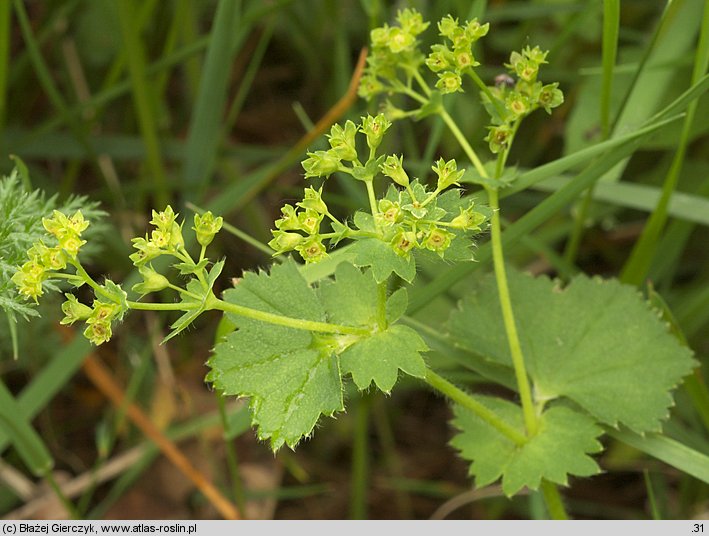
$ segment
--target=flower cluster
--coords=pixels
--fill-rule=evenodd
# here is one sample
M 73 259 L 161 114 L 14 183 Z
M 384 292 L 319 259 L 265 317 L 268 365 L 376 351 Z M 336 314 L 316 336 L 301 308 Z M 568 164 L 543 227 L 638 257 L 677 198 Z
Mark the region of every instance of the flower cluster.
M 216 235 L 221 229 L 223 225 L 223 218 L 220 216 L 215 218 L 211 211 L 207 211 L 203 215 L 197 214 L 194 215 L 194 225 L 192 228 L 195 232 L 198 243 L 204 248 L 210 245 Z
M 182 233 L 182 225 L 177 223 L 176 219 L 178 215 L 174 212 L 169 204 L 164 211 L 160 212 L 153 210 L 150 223 L 156 227 L 151 233 L 149 237 L 146 233 L 145 238 L 138 237 L 132 239 L 133 247 L 138 250 L 129 257 L 136 266 L 141 266 L 162 255 L 166 254 L 175 253 L 184 247 L 184 239 Z
M 386 23 L 383 27 L 375 28 L 371 33 L 371 51 L 367 60 L 368 64 L 366 72 L 361 81 L 359 91 L 359 95 L 367 99 L 389 90 L 388 85 L 396 84 L 397 70 L 402 69 L 410 76 L 424 62 L 425 56 L 417 49 L 420 42 L 417 36 L 423 32 L 429 26 L 429 22 L 424 22 L 420 13 L 413 9 L 405 9 L 399 11 L 396 18 L 398 25 L 390 26 Z
M 450 93 L 462 91 L 462 75 L 480 64 L 475 59 L 472 50 L 473 46 L 479 39 L 487 34 L 489 29 L 489 23 L 481 25 L 476 18 L 461 25 L 458 21 L 449 15 L 438 23 L 439 34 L 447 39 L 447 43 L 441 44 L 435 44 L 431 46 L 431 51 L 425 62 L 429 69 L 438 75 L 436 86 L 442 93 Z
M 51 278 L 53 272 L 65 269 L 69 260 L 75 259 L 82 245 L 86 243 L 81 237 L 82 232 L 86 230 L 89 224 L 84 218 L 81 211 L 77 211 L 73 216 L 69 217 L 56 209 L 51 218 L 43 218 L 42 223 L 47 232 L 51 234 L 58 244 L 49 248 L 41 239 L 31 247 L 28 252 L 29 260 L 13 275 L 12 280 L 18 288 L 20 294 L 37 302 L 37 298 L 43 294 L 43 283 Z
M 414 78 L 420 84 L 424 83 L 419 70 L 424 63 L 438 77 L 435 87 L 443 94 L 462 91 L 462 76 L 468 73 L 475 67 L 479 65 L 473 53 L 473 47 L 477 41 L 488 33 L 489 23 L 482 24 L 476 19 L 462 23 L 448 14 L 438 24 L 439 35 L 444 38 L 443 42 L 433 44 L 427 56 L 419 50 L 420 40 L 416 37 L 429 26 L 429 22 L 424 22 L 420 13 L 412 9 L 406 9 L 398 12 L 396 19 L 398 26 L 390 26 L 386 24 L 371 31 L 372 50 L 368 59 L 368 65 L 360 84 L 359 95 L 369 100 L 382 93 L 402 93 L 411 95 L 411 83 Z M 399 80 L 399 74 L 404 74 L 403 80 Z
M 564 99 L 562 91 L 558 87 L 559 83 L 544 84 L 537 79 L 540 66 L 546 62 L 547 52 L 537 47 L 532 48 L 527 46 L 520 52 L 512 52 L 509 63 L 504 65 L 509 69 L 510 75 L 505 74 L 497 76 L 495 85 L 481 93 L 483 103 L 491 117 L 493 123 L 485 140 L 488 141 L 491 152 L 497 153 L 508 149 L 519 121 L 537 109 L 542 108 L 548 113 L 554 108 L 562 104 Z
M 78 301 L 74 295 L 69 293 L 64 294 L 67 299 L 62 305 L 62 311 L 65 316 L 60 322 L 65 325 L 71 325 L 77 321 L 83 321 L 86 325 L 83 334 L 89 341 L 98 346 L 111 339 L 113 331 L 113 321 L 120 321 L 127 310 L 126 300 L 127 296 L 120 286 L 107 279 L 104 284 L 95 288 L 96 297 L 90 307 Z
M 320 225 L 325 215 L 329 215 L 328 209 L 322 198 L 322 187 L 318 190 L 307 188 L 303 200 L 294 207 L 287 203 L 281 210 L 282 217 L 275 221 L 276 230 L 272 230 L 273 238 L 268 244 L 278 254 L 293 250 L 297 251 L 307 262 L 317 262 L 326 256 L 326 250 L 320 234 Z
M 106 342 L 112 337 L 114 322 L 120 321 L 129 309 L 138 306 L 136 302 L 129 302 L 125 291 L 118 285 L 107 279 L 100 285 L 85 270 L 77 257 L 80 248 L 85 242 L 80 235 L 89 225 L 78 210 L 71 218 L 55 210 L 52 218 L 43 219 L 44 228 L 57 242 L 56 246 L 50 247 L 40 240 L 27 251 L 29 259 L 15 274 L 12 279 L 21 294 L 36 301 L 43 292 L 42 284 L 49 279 L 63 280 L 76 288 L 87 285 L 95 292 L 91 306 L 82 303 L 71 293 L 65 293 L 66 300 L 62 305 L 63 317 L 61 324 L 71 325 L 78 321 L 85 322 L 84 336 L 97 346 Z M 202 247 L 199 261 L 195 262 L 186 250 L 182 231 L 183 223 L 177 223 L 177 214 L 168 206 L 162 212 L 153 211 L 151 223 L 155 226 L 149 237 L 132 239 L 136 251 L 130 257 L 142 277 L 142 281 L 131 288 L 142 295 L 169 287 L 181 292 L 186 309 L 193 315 L 204 309 L 204 300 L 212 294 L 212 286 L 224 262 L 217 263 L 219 267 L 206 271 L 209 259 L 205 258 L 205 250 L 224 223 L 221 217 L 215 218 L 211 212 L 195 215 L 193 228 L 197 241 Z M 184 275 L 195 275 L 186 290 L 171 284 L 167 278 L 153 268 L 150 262 L 161 255 L 171 255 L 180 261 L 173 265 Z M 63 272 L 70 265 L 75 273 Z
M 361 118 L 361 123 L 358 125 L 348 119 L 343 127 L 338 124 L 332 126 L 328 139 L 331 149 L 306 153 L 308 157 L 301 164 L 305 172 L 305 178 L 322 177 L 328 177 L 333 173 L 338 171 L 351 174 L 362 172 L 363 167 L 358 158 L 356 139 L 357 133 L 365 134 L 367 145 L 372 153 L 377 150 L 387 129 L 391 126 L 391 122 L 382 113 L 375 116 L 369 115 Z M 346 164 L 352 163 L 351 167 Z
M 383 173 L 405 189 L 390 187 L 385 197 L 378 201 L 378 211 L 375 215 L 375 219 L 381 239 L 388 242 L 397 255 L 408 258 L 414 249 L 423 249 L 431 251 L 443 258 L 455 238 L 463 239 L 463 232 L 479 232 L 486 218 L 483 214 L 474 210 L 472 201 L 460 199 L 460 190 L 446 190 L 453 185 L 458 185 L 458 181 L 462 176 L 465 170 L 457 170 L 456 160 L 439 159 L 432 168 L 437 177 L 436 189 L 431 191 L 417 180 L 409 182 L 408 175 L 403 170 L 403 157 L 389 156 L 381 167 Z M 438 195 L 445 191 L 444 195 Z
M 430 190 L 416 179 L 411 180 L 403 165 L 403 157 L 394 155 L 376 155 L 385 133 L 391 124 L 382 114 L 362 117 L 359 125 L 347 120 L 344 126 L 333 125 L 329 137 L 331 149 L 308 154 L 308 158 L 302 163 L 306 178 L 328 176 L 335 171 L 347 174 L 366 185 L 370 202 L 370 214 L 360 212 L 354 217 L 354 227 L 340 221 L 331 214 L 323 198 L 322 189 L 306 188 L 303 200 L 293 205 L 287 204 L 281 208 L 281 217 L 275 221 L 276 229 L 272 230 L 273 239 L 269 243 L 276 255 L 296 250 L 306 262 L 318 262 L 327 256 L 326 241 L 332 247 L 345 238 L 357 241 L 375 239 L 387 243 L 397 255 L 408 258 L 414 249 L 432 250 L 443 258 L 456 237 L 463 244 L 470 244 L 464 237 L 465 233 L 478 231 L 487 217 L 473 209 L 472 201 L 461 201 L 459 189 L 451 190 L 451 186 L 457 186 L 465 170 L 458 170 L 455 160 L 440 159 L 432 168 L 436 176 L 435 188 Z M 388 177 L 392 183 L 384 197 L 376 199 L 373 184 L 375 177 Z M 362 164 L 357 151 L 357 137 L 359 133 L 366 139 L 368 159 Z M 330 223 L 331 231 L 320 229 L 325 221 Z
M 474 70 L 479 64 L 473 53 L 474 44 L 487 34 L 490 27 L 489 23 L 481 24 L 477 19 L 461 22 L 449 15 L 440 20 L 437 25 L 442 41 L 431 46 L 430 53 L 425 57 L 418 49 L 419 41 L 417 36 L 429 26 L 415 10 L 409 9 L 398 12 L 397 17 L 398 27 L 385 25 L 372 31 L 372 53 L 360 84 L 359 95 L 369 100 L 380 94 L 400 94 L 414 99 L 419 107 L 409 111 L 399 108 L 387 100 L 384 108 L 389 118 L 396 120 L 413 114 L 418 118 L 441 110 L 440 95 L 463 91 L 463 79 L 466 74 L 482 89 L 482 102 L 492 119 L 486 138 L 491 151 L 496 154 L 506 150 L 510 147 L 520 120 L 541 107 L 548 113 L 563 102 L 564 98 L 558 83 L 544 84 L 537 80 L 540 66 L 545 63 L 548 52 L 528 46 L 519 52 L 511 52 L 509 63 L 505 64 L 510 74 L 498 75 L 493 86 L 487 87 Z M 434 92 L 428 83 L 419 68 L 424 64 L 437 76 Z M 417 91 L 416 84 L 422 92 Z
M 204 257 L 205 251 L 223 225 L 223 217 L 216 217 L 209 211 L 201 215 L 195 213 L 193 229 L 198 242 L 202 249 L 199 262 L 195 263 L 186 250 L 182 230 L 184 223 L 177 223 L 177 215 L 169 204 L 162 212 L 152 211 L 152 218 L 150 222 L 154 227 L 150 234 L 146 234 L 144 238 L 138 237 L 132 239 L 133 246 L 137 251 L 129 256 L 144 280 L 131 288 L 142 295 L 162 290 L 170 285 L 169 281 L 165 276 L 154 270 L 150 262 L 160 256 L 167 255 L 177 258 L 180 262 L 174 265 L 183 275 L 196 273 L 204 268 L 208 262 Z
M 97 345 L 110 340 L 112 333 L 112 322 L 121 319 L 127 309 L 125 291 L 108 279 L 102 286 L 91 279 L 81 265 L 77 257 L 80 249 L 87 241 L 81 239 L 81 234 L 90 226 L 79 210 L 71 217 L 55 210 L 51 218 L 44 218 L 42 222 L 45 229 L 56 241 L 58 245 L 50 247 L 42 240 L 37 241 L 28 251 L 29 260 L 15 273 L 12 279 L 21 294 L 36 301 L 43 294 L 42 283 L 51 279 L 64 279 L 77 288 L 87 283 L 94 289 L 96 296 L 91 307 L 80 303 L 75 296 L 69 293 L 65 294 L 67 299 L 61 307 L 65 316 L 60 323 L 70 325 L 77 321 L 83 321 L 87 324 L 83 334 L 92 342 Z M 69 265 L 73 266 L 77 274 L 61 273 Z

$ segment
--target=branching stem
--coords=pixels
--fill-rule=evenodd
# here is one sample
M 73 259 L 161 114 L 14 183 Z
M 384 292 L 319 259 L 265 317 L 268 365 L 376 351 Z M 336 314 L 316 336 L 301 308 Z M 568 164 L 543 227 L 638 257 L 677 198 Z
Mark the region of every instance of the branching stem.
M 525 444 L 527 440 L 524 434 L 511 426 L 494 412 L 454 385 L 441 376 L 430 370 L 427 370 L 424 381 L 433 388 L 470 411 L 494 428 L 517 445 L 520 446 Z
M 371 334 L 371 330 L 367 328 L 340 325 L 289 317 L 271 313 L 227 302 L 219 299 L 212 295 L 207 300 L 207 310 L 219 310 L 248 318 L 273 324 L 302 330 L 325 333 L 333 333 L 348 334 L 360 336 L 367 336 Z
M 499 209 L 499 199 L 497 189 L 486 187 L 489 200 L 489 205 L 492 211 L 491 224 L 491 237 L 494 267 L 501 308 L 523 410 L 525 425 L 529 437 L 537 433 L 538 423 L 535 411 L 525 365 L 513 312 L 506 274 L 501 236 L 501 229 Z M 454 135 L 466 154 L 471 160 L 482 177 L 489 178 L 488 174 L 475 152 L 455 122 L 446 111 L 443 110 L 439 113 Z M 513 136 L 519 125 L 518 120 L 513 127 L 513 134 L 508 145 L 508 149 L 499 155 L 496 170 L 496 179 L 502 174 Z
M 522 351 L 514 317 L 507 279 L 502 245 L 498 195 L 497 189 L 486 188 L 492 213 L 491 222 L 491 238 L 494 269 L 503 318 L 522 406 L 525 424 L 529 437 L 537 433 L 538 424 L 533 402 Z
M 488 177 L 488 174 L 479 158 L 453 119 L 445 109 L 441 109 L 439 114 L 442 118 L 468 157 L 471 161 L 478 172 L 483 177 Z

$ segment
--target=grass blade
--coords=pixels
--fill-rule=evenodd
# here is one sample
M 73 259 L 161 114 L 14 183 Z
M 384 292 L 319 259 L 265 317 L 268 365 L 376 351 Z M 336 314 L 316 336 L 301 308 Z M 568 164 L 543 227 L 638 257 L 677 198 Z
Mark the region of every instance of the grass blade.
M 30 420 L 49 403 L 55 394 L 59 392 L 80 366 L 90 349 L 90 343 L 83 337 L 76 337 L 71 343 L 60 350 L 48 365 L 35 375 L 32 381 L 19 395 L 17 399 L 17 414 L 28 420 Z M 0 428 L 0 453 L 8 445 L 10 437 Z
M 54 462 L 42 440 L 34 429 L 24 417 L 18 403 L 1 380 L 0 382 L 0 426 L 14 446 L 16 451 L 31 472 L 37 476 L 44 476 L 53 468 Z
M 610 132 L 610 106 L 614 75 L 613 71 L 616 63 L 618 44 L 618 38 L 620 22 L 620 0 L 604 0 L 603 30 L 602 51 L 602 79 L 600 101 L 600 114 L 601 134 L 603 139 L 608 139 Z
M 233 0 L 220 0 L 217 6 L 206 57 L 204 71 L 202 75 L 187 139 L 183 176 L 183 183 L 192 192 L 191 197 L 198 202 L 204 194 L 214 167 L 219 142 L 220 126 L 226 102 L 229 77 L 224 74 L 229 73 L 235 52 L 233 45 L 234 31 L 241 15 L 241 2 Z
M 660 434 L 647 434 L 643 436 L 624 430 L 618 430 L 606 429 L 608 434 L 618 440 L 656 458 L 705 483 L 709 483 L 709 456 L 690 448 L 675 440 Z
M 559 175 L 572 168 L 587 164 L 595 158 L 611 150 L 624 145 L 632 141 L 640 138 L 658 129 L 657 121 L 655 120 L 646 126 L 625 135 L 602 142 L 557 159 L 553 161 L 522 173 L 509 188 L 502 189 L 499 197 L 504 198 L 529 188 L 541 182 Z M 707 77 L 705 90 L 709 89 L 709 77 Z M 663 119 L 667 116 L 658 114 L 658 119 Z M 678 116 L 669 118 L 676 121 Z M 461 181 L 466 182 L 465 175 Z
M 594 189 L 593 199 L 606 202 L 620 207 L 631 208 L 651 213 L 655 207 L 662 194 L 660 188 L 634 183 L 620 182 L 616 183 L 597 183 Z M 697 195 L 675 192 L 671 198 L 667 209 L 669 215 L 680 220 L 709 226 L 709 199 Z M 558 176 L 546 180 L 534 186 L 535 189 L 543 191 L 555 191 L 574 180 L 567 176 Z
M 126 0 L 115 3 L 125 48 L 133 98 L 136 107 L 137 117 L 141 133 L 147 152 L 146 157 L 148 169 L 153 181 L 154 204 L 159 207 L 164 207 L 170 200 L 170 190 L 162 158 L 157 125 L 155 98 L 148 83 L 145 50 L 141 42 L 134 19 L 135 7 L 132 2 Z
M 623 268 L 620 277 L 621 281 L 632 284 L 639 285 L 646 276 L 656 252 L 659 240 L 668 218 L 668 206 L 672 195 L 677 186 L 684 161 L 689 141 L 691 128 L 697 107 L 697 100 L 689 103 L 678 145 L 670 168 L 663 184 L 662 194 L 656 207 L 646 224 L 640 237 L 633 248 L 630 257 Z M 695 60 L 692 76 L 692 85 L 696 84 L 706 72 L 709 65 L 709 6 L 705 6 L 702 19 L 699 43 L 696 51 Z

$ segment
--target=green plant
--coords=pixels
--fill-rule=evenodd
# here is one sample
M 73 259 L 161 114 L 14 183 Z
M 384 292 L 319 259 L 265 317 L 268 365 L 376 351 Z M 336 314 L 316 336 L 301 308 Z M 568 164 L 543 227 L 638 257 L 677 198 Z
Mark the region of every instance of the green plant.
M 32 256 L 48 263 L 55 261 L 58 250 L 49 250 L 42 242 L 43 229 L 41 224 L 42 216 L 57 209 L 60 213 L 81 211 L 96 222 L 103 213 L 96 209 L 97 203 L 91 203 L 83 196 L 72 196 L 59 206 L 56 195 L 47 200 L 42 193 L 31 188 L 27 168 L 21 160 L 15 158 L 16 166 L 11 175 L 0 178 L 0 305 L 7 319 L 13 347 L 13 354 L 17 359 L 17 319 L 18 315 L 26 319 L 38 315 L 37 311 L 24 301 L 15 283 L 21 276 L 16 275 L 17 266 L 26 258 L 29 248 Z M 58 289 L 49 282 L 41 286 L 38 278 L 33 285 L 25 285 L 25 297 L 35 298 L 42 293 L 43 286 L 53 291 Z
M 437 24 L 442 41 L 423 54 L 418 38 L 429 26 L 413 9 L 399 12 L 397 24 L 372 31 L 372 50 L 360 93 L 367 98 L 387 97 L 383 113 L 333 126 L 328 139 L 331 149 L 309 153 L 303 164 L 306 178 L 322 178 L 338 172 L 364 184 L 369 206 L 344 220 L 332 215 L 322 188 L 306 188 L 302 202 L 283 206 L 270 244 L 278 255 L 295 250 L 307 263 L 302 270 L 292 259 L 273 266 L 269 273 L 248 273 L 219 299 L 212 290 L 225 262 L 210 260 L 205 251 L 224 222 L 209 212 L 195 216 L 193 228 L 200 255 L 190 255 L 178 216 L 170 207 L 153 214 L 151 235 L 132 240 L 136 252 L 130 257 L 144 279 L 131 289 L 142 296 L 168 289 L 178 293 L 179 301 L 153 302 L 128 299 L 128 293 L 113 281 L 96 282 L 86 271 L 78 257 L 87 223 L 80 212 L 56 212 L 42 223 L 51 236 L 29 248 L 29 259 L 13 277 L 21 294 L 35 300 L 49 284 L 62 280 L 76 288 L 87 284 L 95 292 L 91 305 L 80 303 L 73 294 L 66 294 L 64 323 L 85 322 L 84 335 L 97 345 L 109 341 L 116 323 L 131 309 L 183 312 L 166 340 L 186 329 L 204 310 L 221 310 L 237 328 L 219 341 L 210 360 L 207 380 L 224 394 L 250 397 L 254 427 L 275 451 L 285 444 L 292 447 L 312 433 L 318 418 L 344 410 L 343 383 L 349 376 L 361 392 L 374 385 L 387 394 L 396 384 L 400 371 L 423 381 L 455 402 L 453 425 L 460 431 L 452 443 L 471 464 L 470 471 L 480 486 L 501 478 L 504 492 L 511 497 L 523 487 L 542 489 L 551 515 L 561 518 L 566 515 L 555 484 L 567 485 L 569 476 L 589 476 L 600 471 L 591 455 L 600 452 L 603 427 L 625 427 L 635 433 L 657 432 L 672 403 L 670 392 L 694 368 L 691 352 L 674 338 L 656 312 L 632 286 L 580 275 L 566 284 L 519 274 L 505 264 L 499 197 L 523 185 L 525 178 L 506 164 L 521 121 L 540 107 L 548 113 L 564 101 L 557 83 L 545 84 L 537 79 L 548 54 L 535 46 L 510 54 L 509 73 L 488 87 L 477 73 L 473 45 L 488 32 L 489 26 L 446 17 Z M 489 229 L 494 275 L 478 277 L 467 289 L 458 309 L 452 310 L 444 343 L 483 356 L 477 372 L 516 392 L 520 401 L 468 394 L 428 367 L 423 356 L 429 345 L 406 317 L 408 287 L 417 276 L 417 263 L 472 263 L 472 235 Z M 392 121 L 440 116 L 458 142 L 473 169 L 459 170 L 456 160 L 441 158 L 433 166 L 434 180 L 410 179 L 402 156 L 377 153 Z M 450 95 L 461 93 L 468 78 L 474 83 L 490 119 L 485 140 L 496 159 L 485 165 L 446 107 Z M 332 271 L 311 286 L 302 273 L 309 267 L 332 256 Z M 188 281 L 181 287 L 157 262 L 163 256 L 174 258 L 173 268 Z M 486 206 L 458 187 L 463 183 L 481 186 L 487 200 Z M 651 131 L 662 125 L 662 116 L 645 127 Z M 634 140 L 616 140 L 617 149 Z

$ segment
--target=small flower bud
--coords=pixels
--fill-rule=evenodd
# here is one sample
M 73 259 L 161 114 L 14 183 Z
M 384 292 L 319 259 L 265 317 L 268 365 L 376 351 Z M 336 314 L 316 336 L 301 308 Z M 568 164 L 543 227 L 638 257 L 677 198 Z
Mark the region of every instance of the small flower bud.
M 97 346 L 109 341 L 112 336 L 112 330 L 110 322 L 103 322 L 99 323 L 95 323 L 89 324 L 82 334 L 92 343 Z
M 58 210 L 54 210 L 51 218 L 43 218 L 42 221 L 44 228 L 51 234 L 59 239 L 68 232 L 69 232 L 70 226 L 69 218 Z
M 148 293 L 160 291 L 169 286 L 169 280 L 163 275 L 157 272 L 152 267 L 145 265 L 139 266 L 139 272 L 143 279 L 143 281 L 133 286 L 132 290 L 142 295 L 148 294 Z
M 369 75 L 365 74 L 361 79 L 358 91 L 358 95 L 364 99 L 369 100 L 384 91 L 384 85 L 373 75 Z
M 166 232 L 170 232 L 173 224 L 177 218 L 178 214 L 175 213 L 170 205 L 167 205 L 163 211 L 159 212 L 152 210 L 152 218 L 150 222 L 160 230 Z
M 413 49 L 416 42 L 415 36 L 401 28 L 397 27 L 393 27 L 389 29 L 387 43 L 391 52 L 396 54 Z
M 458 20 L 453 18 L 451 15 L 447 15 L 438 23 L 438 27 L 440 35 L 447 37 L 450 39 L 456 31 L 460 28 Z
M 58 247 L 63 250 L 72 258 L 76 258 L 80 249 L 86 242 L 85 240 L 81 240 L 75 232 L 70 232 L 60 237 Z
M 172 227 L 170 232 L 169 247 L 176 250 L 184 247 L 185 241 L 182 232 L 182 224 L 178 224 L 177 222 L 173 222 Z
M 271 231 L 274 237 L 268 244 L 276 253 L 280 253 L 293 250 L 305 240 L 305 237 L 298 233 L 279 231 Z
M 439 89 L 444 94 L 453 93 L 458 91 L 462 92 L 462 80 L 459 74 L 451 71 L 446 71 L 438 75 L 439 79 L 436 83 L 435 87 Z
M 325 214 L 329 211 L 326 204 L 322 199 L 322 186 L 318 191 L 313 188 L 306 188 L 304 191 L 304 199 L 296 205 L 304 209 L 313 211 L 319 214 Z
M 213 241 L 214 237 L 222 227 L 223 223 L 223 218 L 221 217 L 214 218 L 213 214 L 209 210 L 202 215 L 196 214 L 194 216 L 194 225 L 192 228 L 195 232 L 197 240 L 201 246 L 206 247 Z
M 467 22 L 465 28 L 465 33 L 468 38 L 472 41 L 476 41 L 487 34 L 490 26 L 489 22 L 481 25 L 476 17 L 472 20 Z
M 74 215 L 70 218 L 68 218 L 68 223 L 67 225 L 68 229 L 80 236 L 83 231 L 87 229 L 90 223 L 84 219 L 83 215 L 80 210 L 77 210 Z
M 462 50 L 454 53 L 454 57 L 455 63 L 457 70 L 461 72 L 468 68 L 473 67 L 480 65 L 474 58 L 474 56 L 468 50 Z
M 453 185 L 459 185 L 458 181 L 464 174 L 465 170 L 457 170 L 457 162 L 453 159 L 446 162 L 444 159 L 440 158 L 432 168 L 438 177 L 437 188 L 440 192 Z
M 384 225 L 392 225 L 398 222 L 402 219 L 403 215 L 400 205 L 387 199 L 381 199 L 378 204 L 380 221 L 381 220 Z
M 485 220 L 485 216 L 482 214 L 474 211 L 472 207 L 465 208 L 467 209 L 460 208 L 460 214 L 450 221 L 450 227 L 452 228 L 464 230 L 479 230 L 480 226 Z
M 442 254 L 450 245 L 451 241 L 454 236 L 454 234 L 439 228 L 433 228 L 426 237 L 423 244 L 426 249 Z
M 395 253 L 403 257 L 408 257 L 412 249 L 418 245 L 416 235 L 413 231 L 401 231 L 395 235 L 390 243 L 393 248 Z
M 431 52 L 425 61 L 425 62 L 431 71 L 438 72 L 447 69 L 451 67 L 450 58 L 452 54 L 450 50 L 444 45 L 438 44 L 431 45 Z
M 379 27 L 374 29 L 370 32 L 370 39 L 373 47 L 383 47 L 387 46 L 388 37 L 389 33 L 389 26 L 385 24 L 383 27 Z
M 318 262 L 328 256 L 325 247 L 319 238 L 313 237 L 306 242 L 300 245 L 295 248 L 300 254 L 303 259 L 308 263 Z
M 133 247 L 137 249 L 138 251 L 130 255 L 129 257 L 135 266 L 139 266 L 156 258 L 165 252 L 157 246 L 151 241 L 149 241 L 147 235 L 143 238 L 138 237 L 132 239 Z
M 66 268 L 67 260 L 66 255 L 59 246 L 51 248 L 47 247 L 41 240 L 28 250 L 28 256 L 41 264 L 44 269 L 57 271 Z
M 94 310 L 92 308 L 79 302 L 75 296 L 69 293 L 65 294 L 67 300 L 62 304 L 61 309 L 66 316 L 59 322 L 64 325 L 70 325 L 79 320 L 87 320 Z
M 542 51 L 539 46 L 535 46 L 533 49 L 528 46 L 523 49 L 522 54 L 526 57 L 532 62 L 538 66 L 547 63 L 546 58 L 548 51 Z
M 489 144 L 490 151 L 495 154 L 508 148 L 512 134 L 512 130 L 510 126 L 506 125 L 498 125 L 500 126 L 487 127 L 489 131 L 488 135 L 484 138 Z
M 355 139 L 357 132 L 357 127 L 354 122 L 348 120 L 345 124 L 344 128 L 338 124 L 332 125 L 329 137 L 329 142 L 333 152 L 341 159 L 347 161 L 354 161 L 357 157 L 357 153 Z
M 525 96 L 515 91 L 511 91 L 507 96 L 505 100 L 505 106 L 514 116 L 519 118 L 531 111 L 530 106 L 529 99 Z
M 93 324 L 108 323 L 110 327 L 110 322 L 121 312 L 121 308 L 118 304 L 114 303 L 103 302 L 99 300 L 94 300 L 92 312 L 86 320 L 87 324 Z
M 538 103 L 547 113 L 551 114 L 551 109 L 560 106 L 564 101 L 564 96 L 562 91 L 558 89 L 558 83 L 552 83 L 554 84 L 549 84 L 542 87 L 538 97 Z
M 320 224 L 323 218 L 323 214 L 318 213 L 313 210 L 306 210 L 298 213 L 298 220 L 300 224 L 300 229 L 311 235 L 319 233 Z
M 38 261 L 33 259 L 27 262 L 17 271 L 12 276 L 11 281 L 16 285 L 18 292 L 26 298 L 31 299 L 37 302 L 37 298 L 43 294 L 42 282 L 47 279 L 45 269 Z
M 305 171 L 305 178 L 315 177 L 319 177 L 323 176 L 328 177 L 340 168 L 340 159 L 333 151 L 317 151 L 307 153 L 309 158 L 301 162 L 301 164 Z
M 151 231 L 151 241 L 154 247 L 161 249 L 166 249 L 170 243 L 170 232 L 158 229 Z
M 430 23 L 424 22 L 421 13 L 414 9 L 407 9 L 409 8 L 397 12 L 397 21 L 405 31 L 415 36 L 426 30 Z
M 282 217 L 275 221 L 276 228 L 283 231 L 300 230 L 300 223 L 295 209 L 291 204 L 286 204 L 281 209 Z
M 360 129 L 366 136 L 369 148 L 373 150 L 379 146 L 387 129 L 391 126 L 391 122 L 382 114 L 378 114 L 375 118 L 370 115 L 362 118 L 362 123 Z
M 380 168 L 383 174 L 393 180 L 397 184 L 404 187 L 408 186 L 410 182 L 409 178 L 406 172 L 403 168 L 403 156 L 398 157 L 394 155 L 391 155 L 386 158 L 383 164 L 381 164 Z
M 65 269 L 67 265 L 67 260 L 66 255 L 60 247 L 55 247 L 53 248 L 48 248 L 42 258 L 42 262 L 46 268 L 56 271 Z

